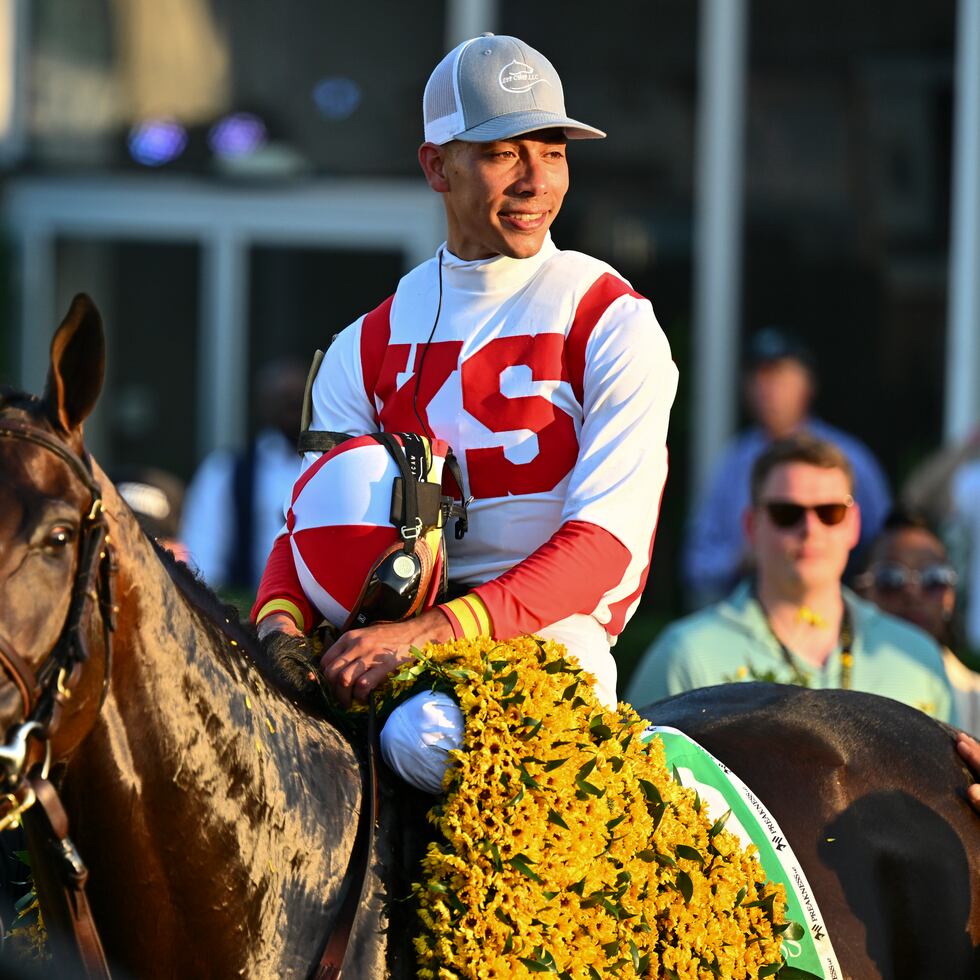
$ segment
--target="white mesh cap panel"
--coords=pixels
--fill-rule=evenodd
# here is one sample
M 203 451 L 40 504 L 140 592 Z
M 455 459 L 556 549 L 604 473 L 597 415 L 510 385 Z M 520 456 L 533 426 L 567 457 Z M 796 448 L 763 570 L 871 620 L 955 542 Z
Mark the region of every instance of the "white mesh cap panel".
M 450 141 L 466 128 L 464 122 L 458 94 L 457 73 L 458 62 L 464 49 L 476 39 L 472 39 L 458 45 L 443 58 L 433 71 L 425 87 L 423 98 L 423 111 L 424 137 L 426 141 L 440 145 Z

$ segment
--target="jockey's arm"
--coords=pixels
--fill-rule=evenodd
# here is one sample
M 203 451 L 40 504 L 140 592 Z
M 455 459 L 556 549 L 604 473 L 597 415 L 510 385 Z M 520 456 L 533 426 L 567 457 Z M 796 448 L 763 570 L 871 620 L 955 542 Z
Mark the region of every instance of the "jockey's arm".
M 975 777 L 980 778 L 980 743 L 965 733 L 960 731 L 957 742 L 957 750 L 972 771 Z M 980 783 L 975 783 L 967 788 L 967 798 L 976 811 L 980 814 Z

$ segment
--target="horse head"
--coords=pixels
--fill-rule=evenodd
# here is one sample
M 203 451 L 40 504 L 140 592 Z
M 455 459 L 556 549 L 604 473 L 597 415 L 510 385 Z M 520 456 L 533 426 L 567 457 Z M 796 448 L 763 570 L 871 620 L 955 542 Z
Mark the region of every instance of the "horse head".
M 72 854 L 89 872 L 87 892 L 104 951 L 115 966 L 141 977 L 224 975 L 295 977 L 307 976 L 339 916 L 364 797 L 358 752 L 322 709 L 311 715 L 293 687 L 266 661 L 253 633 L 186 568 L 147 539 L 129 509 L 84 446 L 83 425 L 99 398 L 104 374 L 105 343 L 100 316 L 89 297 L 77 296 L 53 339 L 45 394 L 40 398 L 0 387 L 0 680 L 0 826 L 23 813 L 32 857 L 54 850 L 37 833 L 54 785 L 72 830 Z M 359 918 L 347 960 L 351 976 L 382 975 L 386 954 L 381 863 L 370 864 L 363 889 L 372 912 Z M 50 937 L 70 937 L 70 914 L 49 914 L 57 904 L 34 859 L 33 870 Z M 53 762 L 64 762 L 50 782 L 44 777 Z
M 0 649 L 0 727 L 10 740 L 0 751 L 0 764 L 7 789 L 14 792 L 29 764 L 49 750 L 56 758 L 71 752 L 93 723 L 108 680 L 109 628 L 112 611 L 109 597 L 110 557 L 106 525 L 102 511 L 102 486 L 85 452 L 81 429 L 101 393 L 105 363 L 105 342 L 100 315 L 88 296 L 78 295 L 53 338 L 46 389 L 41 399 L 6 389 L 0 390 L 0 527 Z

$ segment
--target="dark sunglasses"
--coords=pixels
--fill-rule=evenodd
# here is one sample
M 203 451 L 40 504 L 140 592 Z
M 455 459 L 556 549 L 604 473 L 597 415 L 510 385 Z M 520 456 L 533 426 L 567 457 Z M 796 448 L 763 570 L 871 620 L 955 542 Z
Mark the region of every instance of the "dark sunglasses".
M 843 502 L 827 503 L 812 505 L 804 505 L 790 501 L 773 500 L 764 502 L 762 506 L 772 523 L 777 527 L 784 529 L 792 528 L 802 521 L 806 512 L 812 510 L 824 526 L 834 526 L 842 522 L 848 510 L 853 504 L 853 498 L 848 495 Z
M 883 592 L 898 592 L 911 585 L 918 587 L 923 592 L 942 590 L 955 587 L 957 583 L 957 572 L 951 567 L 940 564 L 929 566 L 921 570 L 911 569 L 899 564 L 883 564 L 873 567 L 869 572 L 869 576 L 876 590 Z

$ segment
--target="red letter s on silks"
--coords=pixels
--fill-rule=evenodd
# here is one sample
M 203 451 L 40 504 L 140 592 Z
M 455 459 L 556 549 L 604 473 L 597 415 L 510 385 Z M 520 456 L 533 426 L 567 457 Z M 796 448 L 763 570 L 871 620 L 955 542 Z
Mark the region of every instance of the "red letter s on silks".
M 509 367 L 523 364 L 531 369 L 533 380 L 538 382 L 568 380 L 563 365 L 564 335 L 555 333 L 542 333 L 535 336 L 498 337 L 466 359 L 462 366 L 463 406 L 470 414 L 493 432 L 529 430 L 537 435 L 539 453 L 527 463 L 513 463 L 506 459 L 503 447 L 467 449 L 466 456 L 471 494 L 477 498 L 501 497 L 510 494 L 527 494 L 550 491 L 571 471 L 577 459 L 578 447 L 573 418 L 541 395 L 507 397 L 500 390 L 502 372 Z

